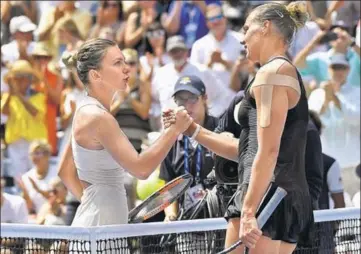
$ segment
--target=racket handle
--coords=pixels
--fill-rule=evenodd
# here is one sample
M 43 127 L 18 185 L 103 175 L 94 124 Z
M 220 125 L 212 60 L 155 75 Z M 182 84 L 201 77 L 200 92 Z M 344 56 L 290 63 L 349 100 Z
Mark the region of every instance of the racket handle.
M 261 229 L 265 224 L 279 204 L 287 194 L 287 193 L 283 188 L 279 187 L 278 187 L 273 195 L 266 205 L 257 218 L 258 227 Z M 238 240 L 238 241 L 226 249 L 222 251 L 217 253 L 218 254 L 225 254 L 230 252 L 235 249 L 240 245 L 242 244 L 242 240 Z M 246 251 L 250 251 L 245 248 L 245 252 L 246 254 L 247 252 Z
M 246 247 L 245 246 L 244 254 L 249 254 L 250 253 L 250 249 Z

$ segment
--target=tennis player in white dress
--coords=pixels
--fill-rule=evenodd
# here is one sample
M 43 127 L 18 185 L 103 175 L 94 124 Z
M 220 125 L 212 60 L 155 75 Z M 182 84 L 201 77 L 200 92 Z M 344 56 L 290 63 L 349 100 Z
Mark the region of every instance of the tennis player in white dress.
M 84 227 L 117 224 L 124 224 L 128 222 L 128 211 L 126 195 L 123 182 L 126 169 L 131 174 L 140 179 L 146 179 L 164 159 L 179 135 L 188 128 L 192 120 L 183 108 L 179 108 L 175 117 L 179 120 L 176 124 L 164 131 L 155 143 L 139 155 L 119 127 L 118 123 L 110 113 L 109 110 L 116 93 L 122 96 L 127 87 L 129 68 L 125 62 L 124 57 L 115 42 L 103 39 L 93 39 L 84 43 L 77 53 L 63 57 L 64 62 L 69 68 L 76 67 L 79 78 L 84 84 L 87 91 L 87 95 L 78 107 L 73 120 L 71 145 L 68 146 L 60 162 L 59 175 L 67 187 L 81 203 L 77 210 L 72 226 L 79 226 Z

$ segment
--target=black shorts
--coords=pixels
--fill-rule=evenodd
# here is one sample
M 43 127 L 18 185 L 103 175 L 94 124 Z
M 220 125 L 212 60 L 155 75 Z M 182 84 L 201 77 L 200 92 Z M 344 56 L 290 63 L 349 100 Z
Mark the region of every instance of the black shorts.
M 298 242 L 300 234 L 308 229 L 313 223 L 313 214 L 311 202 L 311 197 L 300 192 L 289 192 L 285 198 L 283 199 L 262 229 L 263 235 L 275 240 L 280 240 L 285 242 L 294 244 Z M 241 217 L 241 209 L 248 186 L 249 185 L 245 184 L 240 186 L 229 202 L 225 215 L 225 219 L 228 221 L 229 219 Z M 277 187 L 273 184 L 271 188 L 260 207 L 256 216 L 261 212 L 272 196 L 276 188 Z

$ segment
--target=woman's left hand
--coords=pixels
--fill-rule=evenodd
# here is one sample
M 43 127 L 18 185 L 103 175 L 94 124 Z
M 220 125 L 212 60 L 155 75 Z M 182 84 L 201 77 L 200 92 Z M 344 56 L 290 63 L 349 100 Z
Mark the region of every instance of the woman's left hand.
M 257 242 L 260 238 L 262 236 L 262 232 L 263 231 L 259 230 L 256 218 L 253 216 L 245 216 L 240 218 L 240 228 L 239 237 L 242 242 L 246 247 L 251 248 L 255 248 Z

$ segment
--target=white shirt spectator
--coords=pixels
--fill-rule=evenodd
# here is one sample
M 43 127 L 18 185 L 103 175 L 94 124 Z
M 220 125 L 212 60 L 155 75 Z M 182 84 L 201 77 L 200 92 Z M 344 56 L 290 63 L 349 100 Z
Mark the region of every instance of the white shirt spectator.
M 1 207 L 1 223 L 15 223 L 24 224 L 28 223 L 28 211 L 25 200 L 21 197 L 16 195 L 12 195 L 7 193 L 2 193 L 4 200 L 3 198 L 3 203 Z
M 191 53 L 190 60 L 193 63 L 201 64 L 206 66 L 210 59 L 211 54 L 216 50 L 220 50 L 222 53 L 222 58 L 227 61 L 235 62 L 240 55 L 241 51 L 244 47 L 240 43 L 241 39 L 239 34 L 233 31 L 227 30 L 225 37 L 221 42 L 217 41 L 214 36 L 211 32 L 206 35 L 198 40 L 193 44 Z M 225 88 L 229 89 L 230 81 L 231 71 L 226 69 L 225 65 L 218 63 L 214 63 L 211 69 L 213 74 L 221 81 Z
M 331 166 L 328 171 L 327 174 L 327 183 L 329 191 L 331 194 L 340 193 L 344 191 L 344 189 L 341 174 L 341 168 L 338 162 L 336 160 Z
M 181 72 L 178 72 L 175 68 L 173 63 L 170 63 L 162 67 L 156 72 L 152 85 L 153 98 L 160 103 L 160 112 L 164 110 L 177 107 L 172 97 L 176 81 L 182 76 L 187 75 L 194 75 L 200 78 L 204 83 L 206 87 L 206 93 L 208 97 L 209 114 L 215 116 L 220 116 L 225 110 L 234 97 L 235 92 L 225 90 L 223 86 L 219 82 L 205 67 L 200 66 L 188 62 Z
M 294 39 L 289 49 L 289 53 L 293 59 L 311 40 L 312 40 L 321 29 L 319 27 L 314 21 L 308 21 L 303 28 L 298 31 L 295 35 Z M 328 50 L 326 45 L 319 45 L 313 49 L 310 53 L 311 54 L 317 52 L 325 52 Z
M 319 116 L 324 127 L 321 134 L 321 139 L 323 152 L 335 158 L 340 164 L 342 168 L 350 167 L 358 165 L 360 161 L 360 88 L 353 86 L 346 84 L 341 87 L 340 91 L 336 93 L 341 105 L 341 110 L 331 101 L 325 112 Z M 310 95 L 308 103 L 309 103 L 309 109 L 319 113 L 325 100 L 325 91 L 320 88 L 313 91 Z
M 14 40 L 9 43 L 2 46 L 1 47 L 1 53 L 3 58 L 2 61 L 6 63 L 12 63 L 18 60 L 19 60 L 20 55 L 18 45 L 16 41 Z M 30 42 L 27 48 L 27 54 L 30 55 L 31 55 L 35 45 L 35 42 Z
M 34 168 L 30 170 L 22 176 L 22 179 L 27 190 L 29 194 L 29 196 L 32 201 L 33 202 L 36 213 L 38 213 L 43 204 L 46 202 L 46 199 L 38 192 L 34 189 L 29 179 L 29 177 L 31 177 L 40 189 L 45 191 L 49 191 L 51 188 L 50 183 L 53 178 L 57 176 L 56 165 L 49 165 L 48 173 L 43 179 L 39 179 L 37 176 L 38 175 L 35 168 Z

